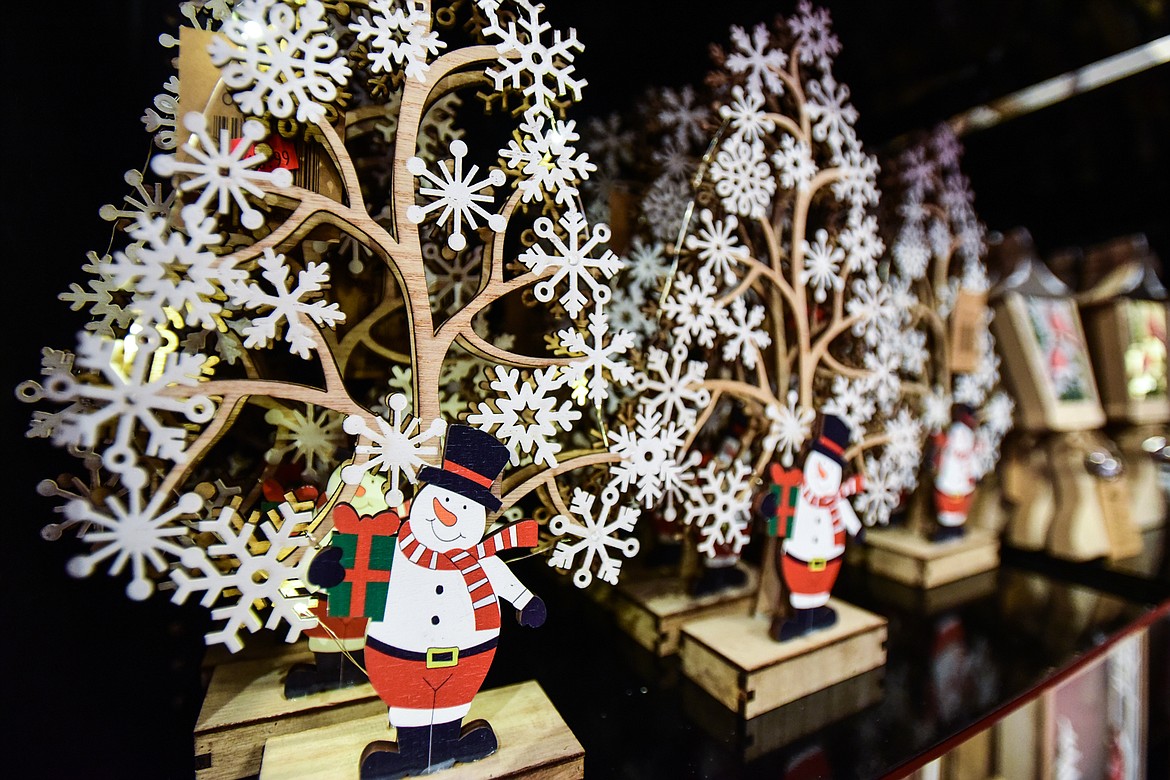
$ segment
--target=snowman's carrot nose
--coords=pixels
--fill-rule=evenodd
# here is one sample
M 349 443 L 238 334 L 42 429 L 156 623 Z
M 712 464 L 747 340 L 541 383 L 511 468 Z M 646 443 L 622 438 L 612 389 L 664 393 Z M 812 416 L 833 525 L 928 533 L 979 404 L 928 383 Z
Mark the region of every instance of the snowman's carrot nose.
M 826 473 L 824 468 L 821 464 L 817 464 L 817 470 L 819 475 L 822 479 L 826 477 Z
M 355 492 L 355 496 L 359 498 L 364 496 L 366 492 L 364 486 L 359 485 Z
M 445 526 L 450 527 L 456 524 L 458 518 L 456 514 L 443 507 L 438 497 L 433 499 L 433 507 L 436 518 Z

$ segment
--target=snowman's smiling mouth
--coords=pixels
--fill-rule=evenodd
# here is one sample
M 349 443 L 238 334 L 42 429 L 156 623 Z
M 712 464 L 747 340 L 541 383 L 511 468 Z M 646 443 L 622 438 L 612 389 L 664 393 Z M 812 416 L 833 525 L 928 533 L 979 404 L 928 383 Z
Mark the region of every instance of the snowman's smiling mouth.
M 457 540 L 464 538 L 464 534 L 456 532 L 452 538 L 446 538 L 442 536 L 437 532 L 436 525 L 434 520 L 430 520 L 429 522 L 432 534 L 439 540 L 445 543 L 451 543 Z

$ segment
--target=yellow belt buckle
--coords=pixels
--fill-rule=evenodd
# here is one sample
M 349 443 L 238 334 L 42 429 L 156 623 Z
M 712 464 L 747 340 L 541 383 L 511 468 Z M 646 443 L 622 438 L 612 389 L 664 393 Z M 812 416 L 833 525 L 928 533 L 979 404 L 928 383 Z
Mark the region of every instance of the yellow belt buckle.
M 459 648 L 455 647 L 447 648 L 428 648 L 426 655 L 426 665 L 427 669 L 446 668 L 457 666 L 459 655 Z M 434 655 L 445 655 L 450 654 L 451 658 L 448 660 L 437 660 Z
M 821 558 L 817 558 L 809 561 L 809 570 L 813 572 L 819 572 L 825 570 L 827 565 L 826 559 Z

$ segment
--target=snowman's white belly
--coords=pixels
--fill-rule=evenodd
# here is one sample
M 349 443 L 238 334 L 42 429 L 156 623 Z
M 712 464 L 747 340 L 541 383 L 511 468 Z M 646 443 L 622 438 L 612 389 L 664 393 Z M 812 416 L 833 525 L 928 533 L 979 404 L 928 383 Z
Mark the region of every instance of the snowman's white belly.
M 784 550 L 797 558 L 807 561 L 815 559 L 832 559 L 843 553 L 844 547 L 835 542 L 832 516 L 828 509 L 803 505 L 797 511 L 793 524 L 791 536 L 785 540 Z
M 399 649 L 422 652 L 430 648 L 445 647 L 470 648 L 499 635 L 498 628 L 477 631 L 469 592 L 462 574 L 457 570 L 431 570 L 412 563 L 399 547 L 396 552 L 388 588 L 385 616 L 379 621 L 371 620 L 367 629 L 367 635 Z

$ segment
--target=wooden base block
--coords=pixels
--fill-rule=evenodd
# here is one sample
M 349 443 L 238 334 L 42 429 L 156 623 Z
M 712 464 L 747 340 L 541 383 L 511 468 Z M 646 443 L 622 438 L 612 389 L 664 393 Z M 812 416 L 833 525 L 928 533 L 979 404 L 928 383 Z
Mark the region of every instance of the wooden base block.
M 661 657 L 678 653 L 680 630 L 683 624 L 690 621 L 719 615 L 748 614 L 759 579 L 755 568 L 739 564 L 748 577 L 743 586 L 702 597 L 691 596 L 686 589 L 686 584 L 677 574 L 672 576 L 655 576 L 623 583 L 613 590 L 612 605 L 619 625 L 641 646 Z
M 198 780 L 235 780 L 259 773 L 264 744 L 271 737 L 298 732 L 367 715 L 385 715 L 386 708 L 369 683 L 287 700 L 283 694 L 284 679 L 293 663 L 313 660 L 313 655 L 302 644 L 303 654 L 223 664 L 214 669 L 195 728 L 194 741 Z
M 715 739 L 725 742 L 733 734 L 735 748 L 743 761 L 749 762 L 787 746 L 834 723 L 857 713 L 879 702 L 883 695 L 884 668 L 878 667 L 746 721 L 725 707 L 696 685 L 686 682 L 681 689 L 684 712 Z
M 497 754 L 473 763 L 455 766 L 432 775 L 443 780 L 469 780 L 473 778 L 530 778 L 534 780 L 577 780 L 584 776 L 584 750 L 536 681 L 522 683 L 480 693 L 474 700 L 468 720 L 485 719 L 492 725 L 499 743 Z M 379 700 L 380 714 L 335 721 L 332 725 L 271 738 L 265 746 L 259 780 L 358 780 L 361 753 L 370 742 L 394 739 L 393 729 L 388 726 L 386 710 Z
M 852 605 L 833 599 L 829 605 L 837 611 L 838 621 L 832 626 L 786 642 L 777 642 L 769 636 L 770 619 L 745 615 L 723 615 L 690 622 L 682 627 L 680 655 L 684 674 L 727 707 L 745 718 L 752 718 L 885 664 L 886 656 L 887 620 Z
M 904 528 L 875 528 L 867 531 L 866 538 L 869 569 L 874 573 L 914 587 L 930 588 L 963 579 L 999 567 L 999 542 L 997 537 L 982 529 L 968 528 L 963 538 L 942 542 L 932 542 Z

